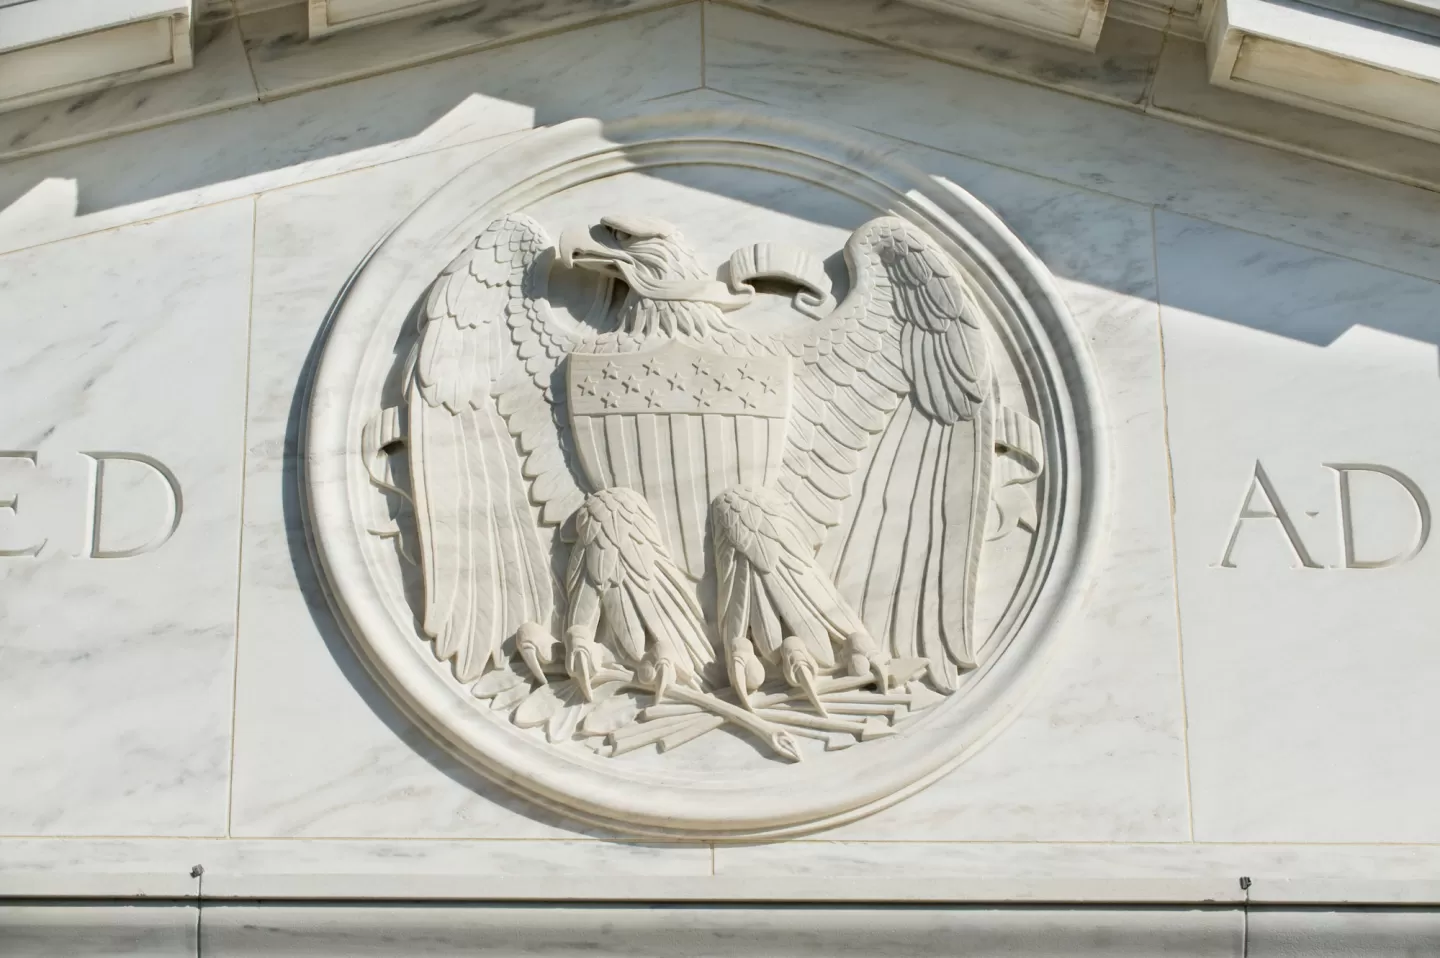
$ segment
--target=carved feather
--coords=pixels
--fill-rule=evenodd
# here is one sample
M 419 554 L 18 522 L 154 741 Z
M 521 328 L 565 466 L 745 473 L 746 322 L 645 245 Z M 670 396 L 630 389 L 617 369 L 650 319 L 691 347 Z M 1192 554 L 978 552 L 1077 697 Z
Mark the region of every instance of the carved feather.
M 958 264 L 920 229 L 897 217 L 880 217 L 857 229 L 844 250 L 853 278 L 851 292 L 832 315 L 800 338 L 805 370 L 797 377 L 789 443 L 779 483 L 797 518 L 806 526 L 846 599 L 856 607 L 871 635 L 888 638 L 894 656 L 929 658 L 934 680 L 951 688 L 958 669 L 974 666 L 974 592 L 990 491 L 993 433 L 992 370 L 980 310 Z M 856 471 L 868 460 L 870 468 L 860 480 Z
M 545 304 L 545 261 L 551 243 L 537 223 L 524 216 L 505 216 L 490 223 L 430 286 L 419 321 L 419 339 L 408 391 L 410 458 L 424 587 L 423 627 L 440 659 L 451 660 L 458 679 L 470 682 L 506 655 L 505 645 L 525 621 L 550 626 L 555 603 L 549 560 L 537 529 L 532 503 L 541 507 L 542 521 L 553 514 L 552 505 L 575 507 L 583 497 L 569 468 L 545 391 L 557 363 L 587 332 L 575 323 L 555 317 Z

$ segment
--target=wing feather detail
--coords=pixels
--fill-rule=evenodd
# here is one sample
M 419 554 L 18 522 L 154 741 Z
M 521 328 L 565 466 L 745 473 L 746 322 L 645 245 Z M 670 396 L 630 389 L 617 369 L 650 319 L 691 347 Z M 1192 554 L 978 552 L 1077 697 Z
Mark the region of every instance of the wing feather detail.
M 533 621 L 548 629 L 556 613 L 551 563 L 536 522 L 558 522 L 583 499 L 565 455 L 560 428 L 566 417 L 551 409 L 547 392 L 559 362 L 585 334 L 580 324 L 556 318 L 544 301 L 550 241 L 535 220 L 512 214 L 491 222 L 433 283 L 421 307 L 415 360 L 407 391 L 410 462 L 424 587 L 423 632 L 433 640 L 436 657 L 451 661 L 458 679 L 471 682 L 509 654 L 508 645 L 521 625 Z
M 990 491 L 994 436 L 993 375 L 980 307 L 959 265 L 924 232 L 901 218 L 889 216 L 870 221 L 854 233 L 844 250 L 853 280 L 851 292 L 833 313 L 799 340 L 804 370 L 797 376 L 787 452 L 779 484 L 845 594 L 876 638 L 887 637 L 892 655 L 927 657 L 935 683 L 952 688 L 958 671 L 975 665 L 974 595 Z

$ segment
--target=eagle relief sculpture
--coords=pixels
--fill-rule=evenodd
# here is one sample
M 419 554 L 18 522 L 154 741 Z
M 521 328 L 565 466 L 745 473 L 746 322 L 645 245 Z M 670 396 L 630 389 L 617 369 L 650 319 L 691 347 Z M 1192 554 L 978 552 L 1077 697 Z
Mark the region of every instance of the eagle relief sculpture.
M 614 756 L 653 746 L 665 752 L 726 726 L 753 738 L 766 753 L 787 761 L 892 734 L 914 714 L 942 700 L 980 657 L 975 595 L 985 541 L 1035 517 L 1024 487 L 1041 473 L 1039 428 L 1025 414 L 1001 404 L 985 317 L 960 266 L 920 228 L 894 215 L 875 218 L 854 232 L 844 250 L 850 290 L 837 304 L 820 263 L 803 251 L 765 242 L 737 251 L 720 275 L 706 269 L 674 225 L 646 215 L 608 215 L 593 229 L 569 229 L 555 246 L 535 219 L 514 213 L 492 221 L 432 284 L 417 311 L 418 334 L 403 371 L 403 407 L 384 411 L 365 429 L 363 448 L 372 480 L 394 496 L 419 573 L 415 613 L 422 634 L 477 702 L 540 736 Z M 758 296 L 757 285 L 794 291 L 795 320 L 768 331 L 732 319 Z M 587 315 L 554 308 L 547 295 L 553 273 L 579 270 L 601 286 Z

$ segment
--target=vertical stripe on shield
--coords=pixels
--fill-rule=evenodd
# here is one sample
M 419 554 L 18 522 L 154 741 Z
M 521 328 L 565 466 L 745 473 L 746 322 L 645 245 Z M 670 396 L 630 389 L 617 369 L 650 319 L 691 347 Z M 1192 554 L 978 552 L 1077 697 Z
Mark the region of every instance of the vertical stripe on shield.
M 633 437 L 627 434 L 626 421 L 632 417 L 619 415 L 607 415 L 601 418 L 604 424 L 605 437 L 604 441 L 609 467 L 616 485 L 639 490 L 639 477 L 633 474 L 636 460 L 633 454 L 635 443 Z
M 733 434 L 731 424 L 725 420 L 730 417 L 713 414 L 706 414 L 700 417 L 703 423 L 705 482 L 706 491 L 705 502 L 710 503 L 723 491 L 733 484 L 731 460 L 733 456 L 733 450 L 727 439 Z
M 704 494 L 707 490 L 704 477 L 706 455 L 701 436 L 701 417 L 690 415 L 669 416 L 674 474 L 673 486 L 679 527 L 684 544 L 684 557 L 687 570 L 697 577 L 704 573 L 705 544 L 704 540 L 710 497 Z
M 595 489 L 607 488 L 615 485 L 615 478 L 611 470 L 603 433 L 603 425 L 599 418 L 590 416 L 573 416 L 572 427 L 579 457 L 589 480 Z
M 660 529 L 665 532 L 678 529 L 676 492 L 674 485 L 674 465 L 671 458 L 669 417 L 652 414 L 639 414 L 633 418 L 639 456 L 641 491 L 655 512 Z M 666 543 L 672 554 L 682 558 L 685 553 L 683 536 L 681 541 Z

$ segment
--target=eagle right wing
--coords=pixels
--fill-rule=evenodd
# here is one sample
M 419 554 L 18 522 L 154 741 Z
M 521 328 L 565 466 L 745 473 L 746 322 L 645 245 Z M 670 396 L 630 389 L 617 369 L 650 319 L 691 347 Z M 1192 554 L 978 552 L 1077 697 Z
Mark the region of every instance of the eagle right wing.
M 550 240 L 538 223 L 524 215 L 509 215 L 491 222 L 432 284 L 419 319 L 419 340 L 407 389 L 409 457 L 424 590 L 423 628 L 440 660 L 453 660 L 456 677 L 469 682 L 509 655 L 504 646 L 527 621 L 550 629 L 555 603 L 549 559 L 536 526 L 532 502 L 539 507 L 541 522 L 561 523 L 584 499 L 562 450 L 563 391 L 551 387 L 560 361 L 589 331 L 583 325 L 556 315 L 545 301 Z
M 990 499 L 994 409 L 991 393 L 993 373 L 979 306 L 959 265 L 921 229 L 895 216 L 882 216 L 858 228 L 845 248 L 854 286 L 844 302 L 796 343 L 805 366 L 796 380 L 786 455 L 778 485 L 790 497 L 842 592 L 852 597 L 868 630 L 897 656 L 925 658 L 939 687 L 952 688 L 957 670 L 975 666 L 974 594 L 984 523 Z

